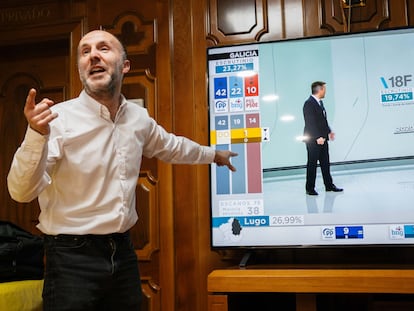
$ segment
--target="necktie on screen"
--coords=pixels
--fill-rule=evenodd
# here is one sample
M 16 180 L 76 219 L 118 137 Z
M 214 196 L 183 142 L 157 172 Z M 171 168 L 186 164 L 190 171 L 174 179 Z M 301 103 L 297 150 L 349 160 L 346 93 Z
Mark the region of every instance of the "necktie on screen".
M 326 117 L 326 111 L 324 107 L 323 101 L 321 99 L 319 102 L 321 108 L 322 108 L 324 116 Z

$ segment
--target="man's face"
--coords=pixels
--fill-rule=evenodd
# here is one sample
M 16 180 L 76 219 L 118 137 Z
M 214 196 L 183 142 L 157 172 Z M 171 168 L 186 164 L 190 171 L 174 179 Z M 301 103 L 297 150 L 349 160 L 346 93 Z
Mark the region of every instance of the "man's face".
M 324 98 L 325 96 L 326 90 L 326 86 L 324 85 L 322 85 L 319 92 L 319 98 Z
M 81 80 L 88 94 L 103 95 L 109 93 L 113 95 L 116 89 L 120 88 L 122 80 L 124 74 L 129 71 L 129 60 L 124 60 L 123 49 L 119 41 L 112 35 L 105 31 L 96 30 L 85 35 L 81 40 L 78 47 L 78 69 Z

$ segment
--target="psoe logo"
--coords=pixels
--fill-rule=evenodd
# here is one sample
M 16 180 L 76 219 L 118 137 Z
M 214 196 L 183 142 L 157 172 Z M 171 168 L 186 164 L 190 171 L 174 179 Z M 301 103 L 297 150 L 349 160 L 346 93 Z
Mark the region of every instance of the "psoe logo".
M 401 225 L 390 225 L 389 228 L 390 239 L 396 240 L 397 239 L 403 239 L 405 238 L 404 227 Z
M 260 107 L 258 97 L 250 97 L 245 99 L 245 110 L 248 111 L 255 111 L 260 110 Z
M 335 228 L 333 227 L 322 227 L 321 232 L 322 236 L 322 240 L 334 240 L 335 238 Z

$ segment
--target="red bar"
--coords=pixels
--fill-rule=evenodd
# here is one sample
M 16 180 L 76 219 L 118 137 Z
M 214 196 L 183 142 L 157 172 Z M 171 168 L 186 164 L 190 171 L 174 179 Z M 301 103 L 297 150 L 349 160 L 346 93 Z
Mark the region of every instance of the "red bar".
M 246 145 L 247 153 L 247 169 L 248 189 L 248 193 L 262 193 L 262 178 L 261 155 L 261 143 L 250 143 Z

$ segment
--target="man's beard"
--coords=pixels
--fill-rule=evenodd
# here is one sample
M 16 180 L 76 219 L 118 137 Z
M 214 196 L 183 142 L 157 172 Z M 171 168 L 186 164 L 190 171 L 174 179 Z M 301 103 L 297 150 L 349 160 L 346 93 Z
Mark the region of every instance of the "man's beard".
M 109 82 L 108 82 L 104 84 L 100 84 L 97 86 L 93 83 L 89 83 L 85 77 L 81 79 L 85 89 L 87 93 L 95 96 L 96 97 L 113 97 L 115 93 L 116 87 L 116 74 L 112 74 L 110 78 Z

